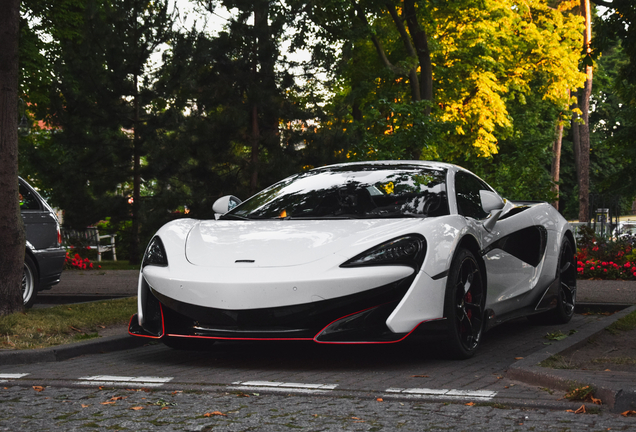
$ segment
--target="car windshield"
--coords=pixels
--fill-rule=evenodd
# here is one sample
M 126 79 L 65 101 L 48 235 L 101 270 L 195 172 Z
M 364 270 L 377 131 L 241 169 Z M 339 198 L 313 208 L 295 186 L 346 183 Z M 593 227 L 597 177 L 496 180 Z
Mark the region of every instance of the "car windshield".
M 429 217 L 447 215 L 449 211 L 445 184 L 446 174 L 445 169 L 417 165 L 386 165 L 360 164 L 317 169 L 290 177 L 262 191 L 224 215 L 222 219 L 334 219 L 412 217 Z

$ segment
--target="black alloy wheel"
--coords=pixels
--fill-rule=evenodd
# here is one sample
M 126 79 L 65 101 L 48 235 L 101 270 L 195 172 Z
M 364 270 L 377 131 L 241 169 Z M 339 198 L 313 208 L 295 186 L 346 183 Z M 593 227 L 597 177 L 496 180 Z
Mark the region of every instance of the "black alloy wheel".
M 447 338 L 446 343 L 448 353 L 452 358 L 463 359 L 469 358 L 474 354 L 480 343 L 484 327 L 485 289 L 480 267 L 473 253 L 466 249 L 459 249 L 453 260 L 448 278 L 445 299 L 445 316 L 448 322 Z

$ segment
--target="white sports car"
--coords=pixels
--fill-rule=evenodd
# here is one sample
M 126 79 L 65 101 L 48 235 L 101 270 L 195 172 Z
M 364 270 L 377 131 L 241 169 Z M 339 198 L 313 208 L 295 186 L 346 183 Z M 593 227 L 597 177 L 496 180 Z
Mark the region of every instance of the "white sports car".
M 553 207 L 543 202 L 513 202 L 502 199 L 489 185 L 468 171 L 455 165 L 417 161 L 385 161 L 331 165 L 298 174 L 278 182 L 242 203 L 232 195 L 221 198 L 213 205 L 217 220 L 180 219 L 164 225 L 149 243 L 143 260 L 138 289 L 138 314 L 132 317 L 129 329 L 131 335 L 160 339 L 171 347 L 182 348 L 197 340 L 304 340 L 322 343 L 389 343 L 401 341 L 415 331 L 441 336 L 452 358 L 468 358 L 476 351 L 484 331 L 508 319 L 527 315 L 534 320 L 568 322 L 574 313 L 576 294 L 575 241 L 570 226 Z

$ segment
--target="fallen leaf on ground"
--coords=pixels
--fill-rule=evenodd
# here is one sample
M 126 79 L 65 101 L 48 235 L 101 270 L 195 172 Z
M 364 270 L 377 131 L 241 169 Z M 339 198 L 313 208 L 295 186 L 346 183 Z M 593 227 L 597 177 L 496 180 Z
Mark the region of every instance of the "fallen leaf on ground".
M 114 401 L 121 400 L 128 398 L 127 397 L 127 396 L 116 396 L 118 397 L 113 397 L 108 400 Z
M 358 420 L 360 420 L 360 418 L 356 417 L 351 417 L 351 419 Z
M 467 406 L 474 406 L 475 404 L 474 402 L 470 402 L 465 404 Z
M 105 405 L 109 405 L 117 403 L 114 401 L 105 401 L 107 402 L 103 402 L 100 404 Z
M 620 414 L 625 417 L 632 416 L 636 415 L 636 411 L 634 410 L 629 410 L 622 413 Z
M 170 408 L 168 407 L 162 407 L 161 410 L 167 410 Z
M 566 410 L 566 412 L 569 412 L 573 413 L 578 414 L 586 413 L 586 410 L 585 405 L 582 405 L 581 407 L 576 410 Z
M 524 359 L 524 357 L 515 357 L 515 360 L 519 360 Z
M 81 404 L 82 409 L 83 408 L 86 408 L 90 406 L 89 404 Z
M 44 387 L 42 386 L 32 386 L 33 389 L 38 392 L 42 392 L 44 389 Z
M 137 406 L 129 408 L 132 410 L 139 411 L 137 410 L 141 410 L 144 408 L 141 406 Z
M 383 402 L 383 398 L 377 398 L 376 401 L 381 402 Z
M 206 413 L 205 412 L 204 417 L 221 416 L 227 416 L 227 415 L 219 411 L 216 411 L 212 412 Z

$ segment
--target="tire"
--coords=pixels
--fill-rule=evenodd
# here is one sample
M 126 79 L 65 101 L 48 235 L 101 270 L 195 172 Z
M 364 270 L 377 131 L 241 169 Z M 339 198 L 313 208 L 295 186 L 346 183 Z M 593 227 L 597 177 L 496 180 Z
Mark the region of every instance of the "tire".
M 480 344 L 484 326 L 484 315 L 486 294 L 484 281 L 479 263 L 472 252 L 463 248 L 458 250 L 451 265 L 446 288 L 445 298 L 444 315 L 447 319 L 448 325 L 445 343 L 448 356 L 455 359 L 466 359 L 472 357 Z
M 164 336 L 160 340 L 167 346 L 173 349 L 178 350 L 188 350 L 205 351 L 211 348 L 215 341 L 211 339 L 202 339 L 182 337 L 177 337 Z
M 559 281 L 559 288 L 556 307 L 546 312 L 529 316 L 528 319 L 535 324 L 564 324 L 569 322 L 573 316 L 576 303 L 576 264 L 574 249 L 572 244 L 568 238 L 564 237 L 562 243 L 558 261 L 556 278 L 557 277 Z
M 24 269 L 21 286 L 24 304 L 24 308 L 30 308 L 34 304 L 37 297 L 38 285 L 38 273 L 35 264 L 29 255 L 25 255 Z

